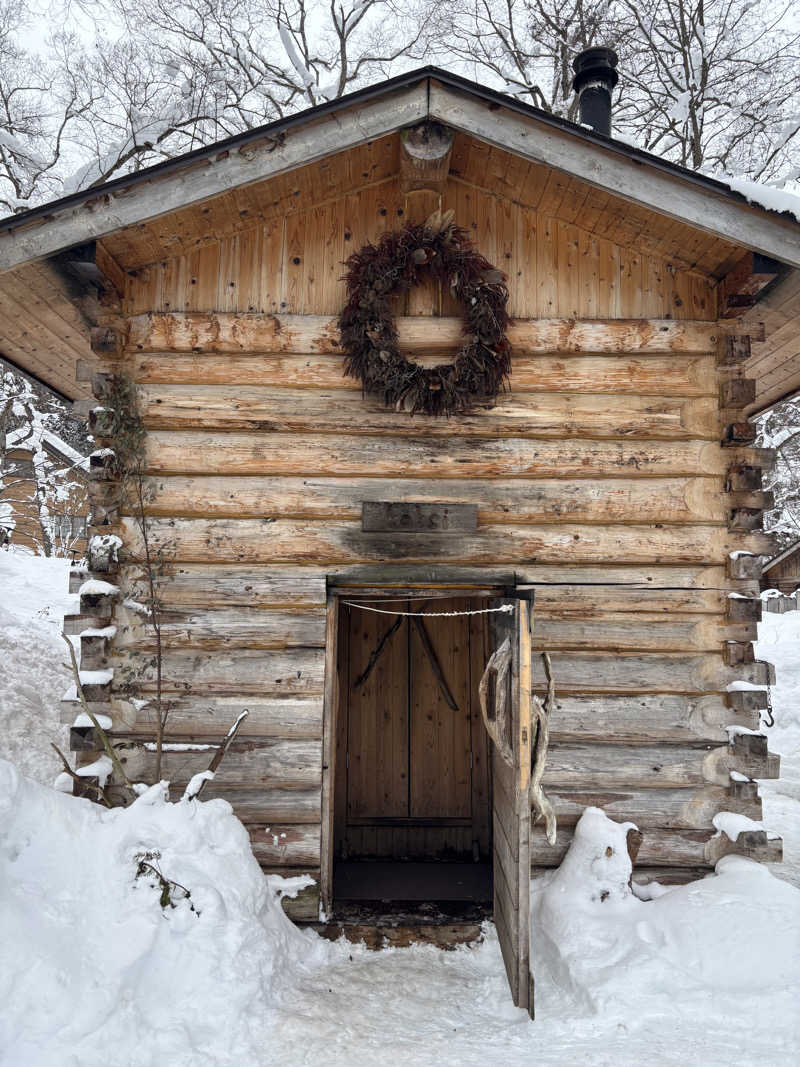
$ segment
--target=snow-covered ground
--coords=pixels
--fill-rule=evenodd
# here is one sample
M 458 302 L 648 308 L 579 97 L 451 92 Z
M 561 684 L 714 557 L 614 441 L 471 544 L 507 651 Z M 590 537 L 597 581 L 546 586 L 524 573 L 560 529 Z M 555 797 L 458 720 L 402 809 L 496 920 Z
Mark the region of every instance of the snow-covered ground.
M 21 772 L 37 781 L 51 783 L 60 769 L 60 761 L 50 745 L 53 741 L 66 753 L 67 730 L 59 724 L 59 701 L 71 682 L 71 673 L 65 667 L 69 654 L 61 636 L 64 614 L 77 611 L 77 598 L 68 594 L 70 562 L 63 558 L 43 558 L 23 548 L 0 550 L 0 755 L 14 762 Z
M 781 755 L 781 776 L 778 780 L 761 782 L 759 787 L 763 800 L 763 820 L 768 829 L 778 832 L 784 839 L 784 863 L 773 865 L 774 873 L 800 887 L 800 610 L 781 615 L 766 613 L 759 627 L 759 638 L 756 648 L 757 657 L 775 664 L 777 685 L 771 689 L 775 726 L 765 730 L 769 738 L 769 749 Z
M 406 1067 L 418 1065 L 577 1067 L 672 1065 L 787 1067 L 800 1059 L 800 890 L 752 862 L 729 856 L 712 876 L 643 901 L 629 893 L 625 829 L 591 808 L 561 869 L 533 885 L 537 1022 L 510 1005 L 500 952 L 490 925 L 483 944 L 446 953 L 428 947 L 372 952 L 344 943 L 330 945 L 288 923 L 251 855 L 246 833 L 223 801 L 167 803 L 155 788 L 127 809 L 110 812 L 22 778 L 11 763 L 47 784 L 59 768 L 46 749 L 57 728 L 58 701 L 68 682 L 57 621 L 66 601 L 66 564 L 0 552 L 0 709 L 3 743 L 0 764 L 0 1056 L 2 1067 L 162 1067 L 297 1067 L 301 1064 L 359 1067 L 401 1059 Z M 761 629 L 760 654 L 779 666 L 771 747 L 783 756 L 783 782 L 762 784 L 766 825 L 784 834 L 789 862 L 778 874 L 797 877 L 800 818 L 800 653 L 800 613 L 768 617 Z M 157 874 L 141 858 L 192 893 L 162 908 Z

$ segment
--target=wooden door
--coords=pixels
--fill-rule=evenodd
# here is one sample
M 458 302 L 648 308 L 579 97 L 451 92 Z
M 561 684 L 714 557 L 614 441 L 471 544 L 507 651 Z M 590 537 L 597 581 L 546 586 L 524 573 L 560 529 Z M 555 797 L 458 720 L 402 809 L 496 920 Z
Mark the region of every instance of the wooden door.
M 488 744 L 477 699 L 477 686 L 485 661 L 487 639 L 479 624 L 486 616 L 452 615 L 396 616 L 380 614 L 354 606 L 342 608 L 340 678 L 342 696 L 337 759 L 344 768 L 337 775 L 335 854 L 339 859 L 487 859 L 490 853 Z M 465 598 L 400 601 L 390 605 L 398 611 L 461 612 L 475 605 Z
M 533 980 L 530 967 L 530 837 L 531 824 L 529 790 L 531 762 L 532 628 L 532 600 L 492 600 L 493 608 L 513 604 L 513 611 L 489 615 L 493 650 L 480 684 L 481 704 L 491 742 L 493 841 L 493 902 L 495 923 L 514 1004 L 527 1010 L 533 1018 Z

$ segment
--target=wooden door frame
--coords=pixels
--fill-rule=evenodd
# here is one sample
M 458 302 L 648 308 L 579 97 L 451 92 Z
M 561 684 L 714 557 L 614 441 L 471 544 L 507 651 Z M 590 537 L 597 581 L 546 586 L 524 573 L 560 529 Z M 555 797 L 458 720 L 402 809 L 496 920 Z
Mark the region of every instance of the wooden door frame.
M 340 600 L 347 598 L 377 599 L 426 597 L 431 599 L 457 597 L 479 598 L 503 595 L 516 584 L 506 572 L 478 572 L 474 569 L 462 574 L 449 570 L 440 576 L 433 573 L 393 575 L 394 584 L 377 576 L 372 582 L 367 575 L 351 581 L 342 576 L 329 576 L 327 582 L 325 669 L 323 715 L 320 864 L 320 905 L 323 912 L 329 915 L 333 901 L 333 878 L 337 724 L 340 711 L 340 693 L 338 667 Z

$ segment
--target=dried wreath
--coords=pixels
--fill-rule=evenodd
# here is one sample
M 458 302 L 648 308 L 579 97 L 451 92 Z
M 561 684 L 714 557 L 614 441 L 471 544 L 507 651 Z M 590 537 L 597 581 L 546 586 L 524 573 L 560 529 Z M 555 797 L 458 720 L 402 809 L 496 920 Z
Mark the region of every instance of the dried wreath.
M 505 335 L 510 320 L 506 308 L 508 296 L 504 275 L 474 249 L 465 231 L 454 224 L 452 211 L 436 212 L 421 224 L 410 224 L 400 231 L 384 233 L 376 245 L 367 244 L 346 261 L 348 301 L 338 320 L 346 359 L 345 374 L 360 379 L 365 392 L 381 394 L 386 404 L 400 410 L 437 415 L 461 414 L 494 397 L 506 384 L 511 371 L 511 347 Z M 416 286 L 426 266 L 433 277 L 448 286 L 465 309 L 464 343 L 455 361 L 427 368 L 409 360 L 398 351 L 396 330 L 390 304 L 391 298 Z

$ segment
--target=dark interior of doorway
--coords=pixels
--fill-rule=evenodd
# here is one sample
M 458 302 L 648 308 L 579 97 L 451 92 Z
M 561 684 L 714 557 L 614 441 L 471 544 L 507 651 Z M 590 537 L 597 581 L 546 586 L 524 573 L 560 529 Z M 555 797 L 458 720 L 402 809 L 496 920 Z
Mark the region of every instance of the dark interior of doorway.
M 333 917 L 342 921 L 428 923 L 478 922 L 492 913 L 491 787 L 487 739 L 478 703 L 478 685 L 488 654 L 486 615 L 430 615 L 485 608 L 486 600 L 465 597 L 388 599 L 342 596 L 339 609 L 339 690 L 334 815 Z M 396 612 L 425 612 L 425 616 L 382 614 L 367 608 Z

